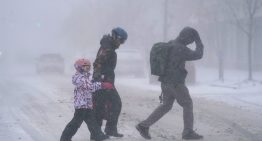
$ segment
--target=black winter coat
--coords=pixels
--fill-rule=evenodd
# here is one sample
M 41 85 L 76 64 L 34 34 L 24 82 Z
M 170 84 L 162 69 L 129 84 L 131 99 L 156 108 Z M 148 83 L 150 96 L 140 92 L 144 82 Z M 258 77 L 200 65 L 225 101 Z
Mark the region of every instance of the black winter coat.
M 93 65 L 94 65 L 94 71 L 93 76 L 94 80 L 99 81 L 106 82 L 110 82 L 114 84 L 115 78 L 115 72 L 114 72 L 117 62 L 117 55 L 115 51 L 116 47 L 114 43 L 113 38 L 109 35 L 104 35 L 100 42 L 101 47 L 100 47 L 96 57 L 96 59 Z
M 201 59 L 203 55 L 203 46 L 201 42 L 196 44 L 196 50 L 192 50 L 182 43 L 177 39 L 169 42 L 172 46 L 171 51 L 170 49 L 167 65 L 166 70 L 164 75 L 159 77 L 159 81 L 163 82 L 164 83 L 184 84 L 185 83 L 185 79 L 187 75 L 187 70 L 185 69 L 185 65 L 186 61 L 190 61 L 194 60 Z

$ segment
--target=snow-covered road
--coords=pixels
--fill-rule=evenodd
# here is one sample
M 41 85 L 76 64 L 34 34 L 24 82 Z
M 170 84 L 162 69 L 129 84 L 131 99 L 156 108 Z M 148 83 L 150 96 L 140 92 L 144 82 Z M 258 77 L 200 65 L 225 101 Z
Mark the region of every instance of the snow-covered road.
M 73 97 L 72 93 L 73 89 L 70 76 L 58 75 L 48 75 L 24 74 L 22 75 L 2 75 L 0 82 L 0 140 L 13 141 L 58 141 L 62 131 L 66 124 L 71 120 L 74 111 L 72 103 Z M 246 107 L 250 107 L 254 106 L 256 108 L 243 108 L 240 102 L 246 99 L 234 99 L 240 103 L 236 104 L 230 104 L 233 93 L 225 94 L 221 93 L 222 101 L 215 98 L 209 95 L 218 95 L 217 91 L 201 94 L 208 86 L 196 86 L 190 87 L 194 103 L 195 123 L 195 129 L 200 133 L 204 135 L 206 141 L 261 141 L 262 137 L 262 107 L 259 105 L 255 106 L 251 103 L 244 102 Z M 119 128 L 120 132 L 124 133 L 125 137 L 121 139 L 112 138 L 109 140 L 116 141 L 120 140 L 129 141 L 141 141 L 145 140 L 138 134 L 134 127 L 138 122 L 146 118 L 159 103 L 158 98 L 160 90 L 158 86 L 153 86 L 146 84 L 145 80 L 131 79 L 122 79 L 120 78 L 116 80 L 118 90 L 122 98 L 123 106 L 122 112 L 120 117 Z M 183 128 L 182 113 L 182 109 L 175 103 L 173 109 L 150 129 L 153 138 L 152 141 L 177 141 L 181 140 L 181 133 Z M 89 139 L 89 132 L 84 123 L 72 140 L 77 141 L 85 141 Z M 249 93 L 248 96 L 256 95 L 259 97 L 257 93 Z

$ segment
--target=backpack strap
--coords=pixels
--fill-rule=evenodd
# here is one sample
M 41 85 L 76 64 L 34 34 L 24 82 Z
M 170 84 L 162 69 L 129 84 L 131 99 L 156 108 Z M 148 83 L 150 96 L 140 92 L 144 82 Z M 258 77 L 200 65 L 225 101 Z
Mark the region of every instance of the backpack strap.
M 163 103 L 163 93 L 162 91 L 159 97 L 160 103 Z
M 165 65 L 165 67 L 166 69 L 169 62 L 170 57 L 172 49 L 173 49 L 173 47 L 170 42 L 169 40 L 168 45 L 169 43 L 168 47 L 169 46 L 167 55 L 167 59 Z M 167 69 L 163 70 L 166 71 L 166 70 Z

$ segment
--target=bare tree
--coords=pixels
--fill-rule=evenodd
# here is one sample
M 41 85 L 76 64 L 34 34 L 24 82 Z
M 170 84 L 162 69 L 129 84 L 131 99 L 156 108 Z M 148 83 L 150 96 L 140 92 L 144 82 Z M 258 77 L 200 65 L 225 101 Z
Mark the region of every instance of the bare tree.
M 164 16 L 163 30 L 163 40 L 166 41 L 167 41 L 167 36 L 168 32 L 167 34 L 168 30 L 168 5 L 169 1 L 168 0 L 164 0 L 164 14 L 163 18 Z
M 225 48 L 223 44 L 222 43 L 222 35 L 220 30 L 221 26 L 219 23 L 220 23 L 221 15 L 223 15 L 224 14 L 223 9 L 218 3 L 214 3 L 212 4 L 214 5 L 209 7 L 209 11 L 211 12 L 213 16 L 210 17 L 212 21 L 214 21 L 217 28 L 214 28 L 215 36 L 214 44 L 216 48 L 217 52 L 218 62 L 218 76 L 219 80 L 223 82 L 224 80 L 224 72 L 225 66 L 224 68 L 225 62 Z M 217 6 L 214 6 L 215 5 Z
M 223 43 L 224 38 L 223 37 L 223 32 L 222 30 L 226 23 L 225 21 L 227 17 L 225 15 L 224 5 L 221 5 L 220 1 L 218 0 L 212 0 L 214 1 L 206 0 L 201 0 L 197 2 L 201 4 L 198 5 L 198 10 L 195 14 L 197 15 L 199 20 L 203 23 L 205 27 L 210 27 L 208 28 L 209 32 L 209 36 L 211 34 L 209 41 L 215 49 L 216 54 L 218 61 L 218 77 L 219 81 L 224 81 L 224 76 L 225 66 L 224 68 L 225 63 L 225 59 L 226 49 L 224 44 Z
M 247 37 L 247 42 L 248 70 L 248 80 L 253 80 L 253 72 L 252 61 L 253 63 L 252 56 L 252 52 L 254 29 L 255 18 L 259 11 L 262 7 L 262 0 L 233 0 L 235 1 L 224 0 L 229 9 L 230 13 L 232 13 L 233 18 L 234 16 L 236 26 L 243 32 L 244 32 Z

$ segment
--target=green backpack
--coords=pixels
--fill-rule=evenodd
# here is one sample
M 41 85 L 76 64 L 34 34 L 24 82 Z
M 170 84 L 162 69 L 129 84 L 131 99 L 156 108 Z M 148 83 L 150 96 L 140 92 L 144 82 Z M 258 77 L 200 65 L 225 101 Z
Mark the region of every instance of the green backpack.
M 164 74 L 165 72 L 166 67 L 170 50 L 171 46 L 172 47 L 170 43 L 159 42 L 159 43 L 154 44 L 152 48 L 151 47 L 150 56 L 150 62 L 151 74 L 153 75 L 160 76 Z

